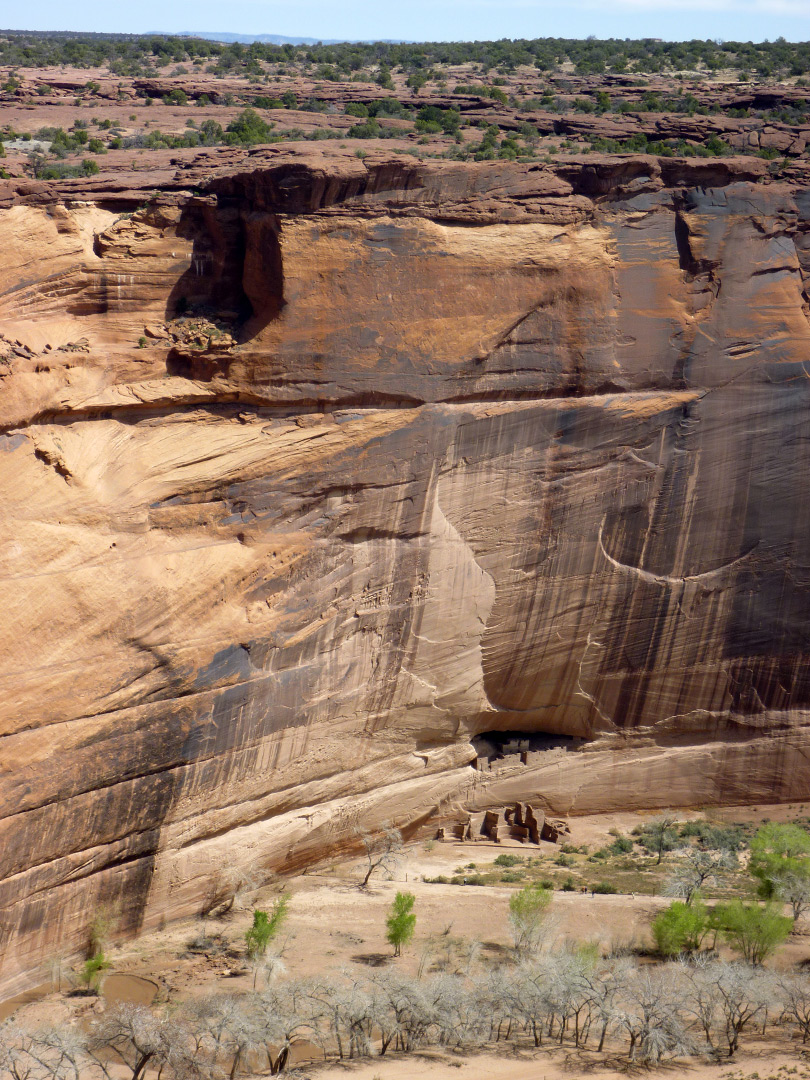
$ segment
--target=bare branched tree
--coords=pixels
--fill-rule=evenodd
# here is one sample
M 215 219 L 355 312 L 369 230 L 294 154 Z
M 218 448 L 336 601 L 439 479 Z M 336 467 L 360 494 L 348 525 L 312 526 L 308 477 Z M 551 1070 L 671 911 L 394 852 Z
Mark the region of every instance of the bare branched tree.
M 107 1052 L 112 1052 L 123 1066 L 129 1070 L 131 1080 L 141 1080 L 147 1069 L 168 1069 L 176 1075 L 193 1076 L 203 1067 L 204 1062 L 191 1059 L 188 1053 L 187 1033 L 183 1025 L 175 1018 L 159 1015 L 145 1006 L 132 1004 L 119 1004 L 109 1008 L 101 1018 L 93 1024 L 90 1035 L 89 1048 L 97 1064 L 107 1072 Z
M 798 920 L 810 907 L 810 873 L 804 864 L 775 869 L 771 871 L 769 879 L 775 895 L 790 906 L 794 921 Z
M 396 871 L 404 854 L 404 846 L 402 834 L 399 830 L 388 825 L 384 825 L 380 833 L 372 834 L 359 829 L 355 831 L 364 846 L 367 862 L 367 869 L 361 887 L 366 888 L 372 876 L 377 872 L 392 877 Z
M 800 975 L 783 975 L 778 978 L 777 984 L 783 1007 L 783 1016 L 790 1022 L 796 1025 L 801 1033 L 803 1045 L 807 1043 L 810 1038 L 810 980 L 805 974 Z
M 223 871 L 218 871 L 211 876 L 200 913 L 204 918 L 209 916 L 222 917 L 236 907 L 248 906 L 256 892 L 268 881 L 268 875 L 257 870 L 249 871 L 231 869 Z
M 694 1050 L 694 1042 L 690 1035 L 685 1015 L 685 992 L 677 977 L 674 966 L 666 965 L 659 969 L 628 971 L 629 978 L 621 996 L 619 1021 L 629 1038 L 628 1060 L 650 1065 L 659 1064 L 664 1058 L 688 1054 Z
M 704 886 L 717 884 L 717 874 L 724 870 L 733 869 L 737 857 L 729 851 L 712 851 L 699 848 L 688 848 L 683 855 L 681 863 L 667 881 L 664 890 L 665 895 L 683 899 L 687 905 Z
M 717 961 L 706 970 L 714 979 L 718 997 L 718 1009 L 721 1020 L 721 1030 L 726 1044 L 728 1057 L 732 1057 L 738 1049 L 741 1035 L 746 1028 L 766 1015 L 769 1007 L 776 999 L 776 985 L 772 975 L 759 968 L 742 963 L 726 963 Z

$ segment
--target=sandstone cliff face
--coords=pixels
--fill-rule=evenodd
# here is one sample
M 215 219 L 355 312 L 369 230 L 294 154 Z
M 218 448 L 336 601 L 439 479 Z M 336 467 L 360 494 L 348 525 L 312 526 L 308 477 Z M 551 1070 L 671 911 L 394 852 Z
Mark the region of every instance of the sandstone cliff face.
M 50 951 L 79 946 L 95 906 L 109 904 L 123 933 L 198 910 L 226 867 L 259 865 L 283 872 L 352 845 L 355 829 L 393 820 L 406 829 L 519 797 L 555 813 L 803 797 L 808 783 L 810 523 L 804 489 L 810 470 L 810 332 L 806 287 L 810 268 L 810 197 L 805 183 L 766 183 L 764 162 L 692 164 L 647 158 L 586 159 L 553 169 L 498 163 L 463 166 L 265 153 L 212 155 L 161 179 L 147 204 L 129 176 L 0 190 L 0 316 L 3 658 L 0 781 L 2 987 L 20 986 Z M 498 729 L 583 736 L 584 750 L 489 775 L 474 770 L 473 734 Z M 188 334 L 188 315 L 204 314 L 206 330 Z

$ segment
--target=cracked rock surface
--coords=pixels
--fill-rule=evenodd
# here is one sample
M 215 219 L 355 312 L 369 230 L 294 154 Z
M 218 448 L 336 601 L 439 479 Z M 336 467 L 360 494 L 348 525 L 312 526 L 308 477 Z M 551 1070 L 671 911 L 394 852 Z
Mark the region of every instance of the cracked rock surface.
M 463 812 L 523 799 L 551 814 L 803 798 L 807 790 L 810 707 L 810 319 L 810 199 L 806 177 L 770 183 L 760 163 L 593 156 L 556 167 L 507 163 L 460 164 L 270 150 L 213 152 L 161 173 L 0 184 L 0 597 L 4 614 L 0 706 L 0 986 L 9 992 L 29 981 L 48 954 L 82 946 L 93 911 L 108 905 L 122 934 L 200 910 L 225 869 L 294 870 L 356 844 L 356 830 L 394 821 L 408 832 Z M 497 730 L 580 736 L 584 748 L 486 774 L 474 769 L 473 734 Z

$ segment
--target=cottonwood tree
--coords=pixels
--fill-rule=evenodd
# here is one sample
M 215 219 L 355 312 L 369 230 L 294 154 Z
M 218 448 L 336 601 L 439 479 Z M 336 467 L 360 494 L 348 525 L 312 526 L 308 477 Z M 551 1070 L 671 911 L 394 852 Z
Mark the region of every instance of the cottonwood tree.
M 500 991 L 503 996 L 501 1000 L 511 1002 L 513 1011 L 520 1019 L 527 1030 L 531 1032 L 535 1048 L 543 1045 L 543 1036 L 549 1017 L 553 1015 L 552 1000 L 545 977 L 545 971 L 535 964 L 523 963 L 507 982 L 507 989 Z
M 527 957 L 537 951 L 544 934 L 546 916 L 553 897 L 551 890 L 535 885 L 529 885 L 512 894 L 509 901 L 509 919 L 513 936 L 515 951 L 519 958 Z
M 770 869 L 767 885 L 764 891 L 770 893 L 790 906 L 794 921 L 798 920 L 810 907 L 810 864 L 809 865 L 787 866 Z
M 261 979 L 266 985 L 284 975 L 287 969 L 283 957 L 283 950 L 275 950 L 251 960 L 250 967 L 253 974 L 253 989 L 255 990 Z
M 596 1051 L 602 1053 L 608 1033 L 621 1022 L 620 994 L 634 970 L 633 962 L 627 957 L 613 959 L 605 963 L 597 975 L 589 979 L 590 1005 L 593 1019 L 598 1025 L 599 1038 Z
M 271 941 L 275 938 L 287 916 L 289 904 L 289 895 L 284 893 L 274 903 L 270 912 L 259 909 L 254 910 L 252 927 L 244 934 L 249 958 L 253 961 L 264 956 Z
M 376 973 L 370 981 L 375 1003 L 375 1015 L 381 1034 L 381 1055 L 392 1047 L 404 1051 L 413 1050 L 427 1041 L 429 1032 L 436 1019 L 435 984 L 432 980 L 416 980 L 397 972 L 393 971 Z
M 707 1049 L 713 1053 L 716 1048 L 716 1032 L 720 1007 L 720 995 L 716 980 L 716 962 L 705 954 L 680 963 L 681 978 L 686 988 L 686 999 L 685 1004 L 687 1015 L 693 1017 L 703 1035 Z
M 167 1066 L 176 1074 L 192 1076 L 203 1067 L 204 1061 L 191 1059 L 187 1051 L 187 1032 L 177 1019 L 158 1015 L 145 1006 L 132 1004 L 117 1004 L 108 1009 L 102 1017 L 91 1026 L 89 1047 L 98 1065 L 106 1071 L 106 1051 L 112 1051 L 123 1066 L 129 1070 L 131 1080 L 141 1080 L 148 1068 L 161 1070 Z
M 681 898 L 688 906 L 705 885 L 712 885 L 716 883 L 718 874 L 724 870 L 733 869 L 736 857 L 729 851 L 711 851 L 700 848 L 689 848 L 683 855 L 682 861 L 667 882 L 664 891 L 666 895 Z
M 767 1012 L 769 1005 L 775 1001 L 775 983 L 771 975 L 746 964 L 717 962 L 707 969 L 709 976 L 713 978 L 716 986 L 718 1010 L 721 1018 L 721 1029 L 727 1048 L 728 1057 L 732 1057 L 738 1049 L 742 1032 L 757 1019 Z
M 361 886 L 365 889 L 374 873 L 381 872 L 392 878 L 404 854 L 404 845 L 401 832 L 397 829 L 386 825 L 382 829 L 380 833 L 372 835 L 362 830 L 356 831 L 364 847 L 367 861 L 367 869 Z
M 658 952 L 664 956 L 674 956 L 686 952 L 697 952 L 713 928 L 713 924 L 705 904 L 698 899 L 690 905 L 682 901 L 676 901 L 654 918 L 651 928 Z
M 747 963 L 756 966 L 761 965 L 787 938 L 792 927 L 792 919 L 782 915 L 775 904 L 745 903 L 737 898 L 727 903 L 716 905 L 712 913 L 712 917 L 721 934 L 730 946 L 740 953 Z
M 46 1069 L 49 1080 L 79 1080 L 80 1076 L 85 1078 L 93 1074 L 92 1062 L 87 1052 L 87 1035 L 75 1025 L 62 1024 L 39 1029 L 34 1033 L 32 1051 L 42 1066 Z
M 777 824 L 771 823 L 761 827 L 751 842 L 751 856 L 748 869 L 760 882 L 760 895 L 767 899 L 778 898 L 790 904 L 795 921 L 810 907 L 810 833 L 796 824 Z
M 101 1080 L 101 1071 L 94 1067 L 94 1063 L 87 1052 L 87 1039 L 80 1029 L 66 1025 L 56 1026 L 29 1031 L 10 1020 L 0 1025 L 0 1076 L 7 1080 L 78 1080 L 95 1076 Z
M 258 1007 L 258 998 L 254 996 L 227 994 L 212 994 L 187 1004 L 187 1014 L 193 1026 L 205 1033 L 202 1044 L 207 1051 L 209 1059 L 221 1069 L 226 1070 L 230 1080 L 234 1078 L 252 1051 L 265 1049 L 265 1032 Z
M 578 1049 L 583 1036 L 587 1037 L 587 1018 L 591 1002 L 591 977 L 596 966 L 596 956 L 588 949 L 565 949 L 549 957 L 546 962 L 547 976 L 551 987 L 553 1006 L 559 1017 L 559 1041 L 561 1045 L 568 1028 L 572 1024 L 574 1044 Z
M 802 1035 L 802 1043 L 806 1044 L 810 1036 L 810 980 L 804 975 L 783 975 L 778 978 L 777 984 L 783 1007 L 783 1016 L 795 1023 Z
M 386 921 L 387 933 L 387 941 L 394 947 L 394 956 L 400 956 L 402 947 L 412 939 L 415 930 L 416 916 L 412 911 L 415 901 L 415 894 L 408 892 L 402 892 L 398 891 L 391 905 L 388 917 Z
M 694 1043 L 689 1033 L 685 1017 L 685 996 L 673 970 L 666 966 L 659 969 L 628 971 L 628 979 L 621 996 L 619 1023 L 626 1031 L 629 1039 L 628 1059 L 650 1065 L 658 1064 L 667 1056 L 679 1056 L 693 1051 Z
M 432 979 L 428 985 L 435 1026 L 441 1046 L 458 1049 L 482 1045 L 487 1039 L 486 1015 L 482 1012 L 480 998 L 468 988 L 463 980 L 450 974 L 444 974 Z
M 481 1030 L 480 1034 L 484 1041 L 499 1041 L 503 1038 L 509 1038 L 514 1024 L 523 1022 L 528 1010 L 522 1007 L 521 994 L 525 991 L 529 993 L 516 972 L 501 966 L 487 971 L 476 980 L 472 994 L 476 1011 L 480 1018 Z
M 292 979 L 268 988 L 259 996 L 257 1006 L 260 1012 L 266 1054 L 271 1075 L 277 1075 L 285 1069 L 293 1046 L 303 1041 L 320 1046 L 325 1053 L 327 1042 L 321 1026 L 322 1009 L 313 992 L 321 983 Z
M 346 979 L 338 988 L 335 998 L 336 1014 L 348 1046 L 348 1058 L 365 1057 L 370 1053 L 373 1016 L 371 997 L 357 979 Z
M 32 1050 L 34 1042 L 33 1035 L 10 1021 L 0 1025 L 0 1075 L 15 1080 L 38 1080 L 43 1074 L 40 1064 Z

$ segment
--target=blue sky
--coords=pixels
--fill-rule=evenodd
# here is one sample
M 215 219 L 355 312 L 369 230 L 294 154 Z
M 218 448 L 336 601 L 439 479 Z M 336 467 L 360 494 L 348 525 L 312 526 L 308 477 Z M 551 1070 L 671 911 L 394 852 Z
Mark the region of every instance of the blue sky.
M 90 30 L 113 32 L 175 31 L 223 31 L 331 38 L 393 38 L 413 40 L 455 40 L 553 36 L 658 37 L 669 39 L 710 38 L 761 40 L 782 36 L 793 41 L 810 39 L 810 0 L 609 0 L 505 0 L 402 0 L 398 3 L 361 0 L 231 0 L 226 4 L 212 0 L 139 0 L 135 3 L 112 4 L 103 0 L 29 0 L 27 4 L 11 6 L 7 0 L 0 0 L 0 25 L 19 29 Z

